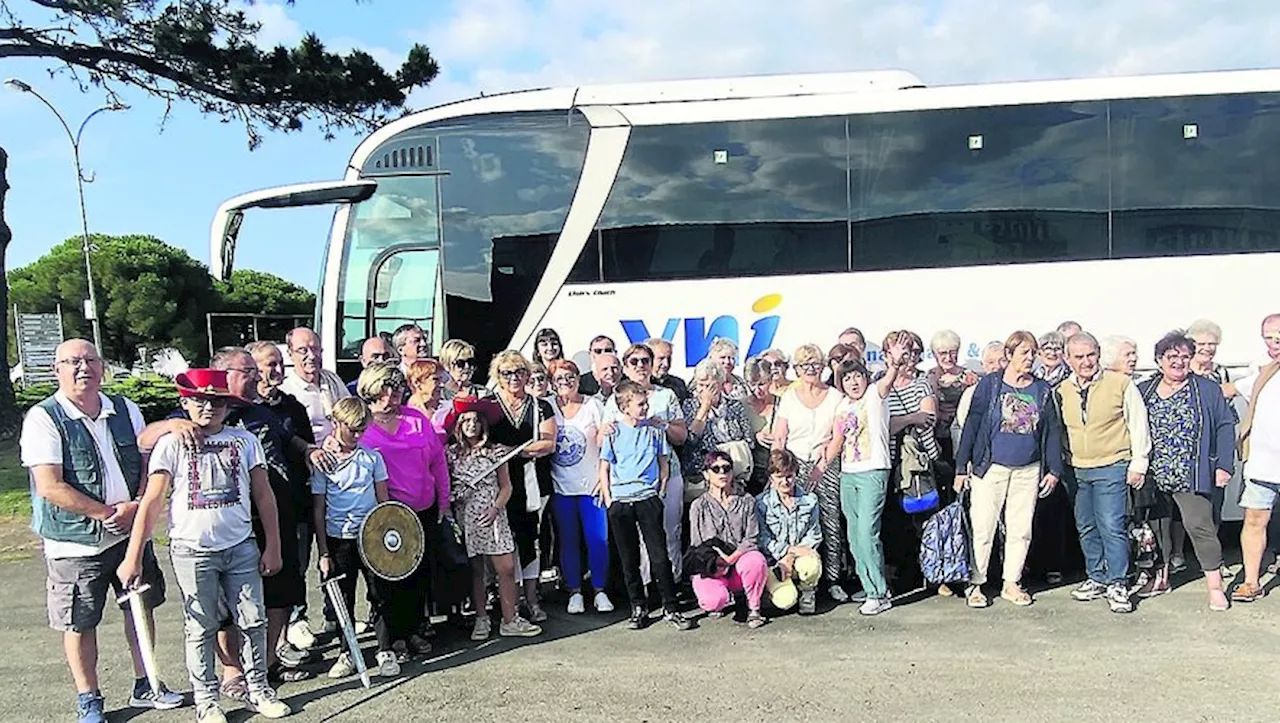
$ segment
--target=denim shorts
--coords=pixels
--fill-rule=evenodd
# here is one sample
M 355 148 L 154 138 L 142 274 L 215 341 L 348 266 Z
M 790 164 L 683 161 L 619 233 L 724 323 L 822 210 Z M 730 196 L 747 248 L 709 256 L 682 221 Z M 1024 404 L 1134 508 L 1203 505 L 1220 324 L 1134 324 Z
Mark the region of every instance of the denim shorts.
M 1280 494 L 1280 484 L 1260 480 L 1246 479 L 1242 488 L 1239 501 L 1239 506 L 1244 509 L 1265 510 L 1271 510 L 1277 498 Z

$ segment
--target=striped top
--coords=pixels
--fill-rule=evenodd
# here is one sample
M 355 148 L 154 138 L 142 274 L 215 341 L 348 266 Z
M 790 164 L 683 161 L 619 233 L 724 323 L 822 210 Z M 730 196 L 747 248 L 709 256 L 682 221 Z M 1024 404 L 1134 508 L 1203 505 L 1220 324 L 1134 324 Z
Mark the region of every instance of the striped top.
M 908 415 L 920 411 L 922 399 L 933 395 L 933 390 L 925 375 L 918 375 L 907 386 L 891 389 L 885 400 L 890 418 Z M 912 426 L 908 431 L 915 436 L 921 447 L 932 461 L 937 461 L 941 454 L 933 429 Z M 896 434 L 892 441 L 892 456 L 896 459 L 899 453 L 900 439 Z

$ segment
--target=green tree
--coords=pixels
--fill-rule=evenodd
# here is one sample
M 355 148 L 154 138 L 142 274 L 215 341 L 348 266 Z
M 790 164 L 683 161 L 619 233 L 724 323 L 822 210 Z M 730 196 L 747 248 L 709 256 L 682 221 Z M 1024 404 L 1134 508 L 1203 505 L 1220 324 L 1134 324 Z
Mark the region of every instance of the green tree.
M 149 235 L 112 236 L 96 235 L 92 237 L 91 257 L 97 288 L 104 357 L 127 365 L 137 358 L 138 346 L 174 346 L 190 358 L 204 350 L 205 313 L 219 308 L 219 297 L 206 267 L 183 251 Z M 83 317 L 82 301 L 86 284 L 81 238 L 75 237 L 64 242 L 36 261 L 12 272 L 9 277 L 11 302 L 24 312 L 50 312 L 61 303 L 65 333 L 91 339 L 91 324 Z
M 257 338 L 282 341 L 287 331 L 313 316 L 316 296 L 308 290 L 272 274 L 249 269 L 236 269 L 227 283 L 214 282 L 219 296 L 218 311 L 231 313 L 280 315 L 288 318 L 253 319 L 248 317 L 233 317 L 216 319 L 212 324 L 213 346 L 242 345 Z
M 243 122 L 251 149 L 261 142 L 263 131 L 297 131 L 314 121 L 328 137 L 341 128 L 367 129 L 382 124 L 393 114 L 403 110 L 407 91 L 433 81 L 439 69 L 426 46 L 414 45 L 401 68 L 389 73 L 368 54 L 357 49 L 344 54 L 329 52 L 314 34 L 307 34 L 295 48 L 260 49 L 255 42 L 260 29 L 228 0 L 0 0 L 0 59 L 18 57 L 47 60 L 50 70 L 64 70 L 87 92 L 102 93 L 114 101 L 122 89 L 133 88 L 167 103 L 186 103 L 225 122 Z M 20 421 L 5 367 L 0 374 L 0 435 L 11 435 Z M 4 220 L 5 153 L 0 148 L 0 262 L 11 238 Z M 0 264 L 0 303 L 7 318 L 9 305 Z M 8 323 L 0 326 L 0 348 L 8 347 Z

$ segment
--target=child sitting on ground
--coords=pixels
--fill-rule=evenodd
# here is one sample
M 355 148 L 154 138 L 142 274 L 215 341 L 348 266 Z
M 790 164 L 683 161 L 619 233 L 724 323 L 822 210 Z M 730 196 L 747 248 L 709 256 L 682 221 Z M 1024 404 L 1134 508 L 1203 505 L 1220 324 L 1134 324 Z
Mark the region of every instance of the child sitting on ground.
M 148 479 L 125 558 L 116 572 L 124 585 L 131 588 L 139 582 L 143 549 L 162 510 L 171 481 L 175 483 L 169 511 L 169 544 L 174 573 L 184 598 L 186 661 L 193 688 L 197 723 L 227 723 L 218 702 L 219 684 L 215 666 L 215 638 L 224 621 L 218 611 L 225 595 L 244 640 L 241 653 L 249 695 L 247 707 L 270 719 L 288 716 L 292 711 L 267 684 L 266 649 L 266 616 L 261 576 L 274 574 L 282 568 L 276 501 L 269 483 L 261 444 L 252 433 L 223 425 L 229 406 L 251 403 L 229 392 L 225 370 L 192 369 L 175 377 L 182 406 L 202 433 L 203 444 L 198 453 L 187 448 L 176 434 L 162 437 L 151 453 Z M 253 534 L 250 497 L 265 530 L 266 546 L 261 555 Z
M 663 520 L 663 500 L 670 471 L 670 450 L 665 431 L 647 422 L 648 404 L 646 391 L 632 381 L 624 381 L 616 387 L 615 394 L 622 417 L 605 440 L 601 453 L 599 492 L 608 510 L 609 525 L 612 530 L 632 608 L 629 627 L 634 630 L 643 629 L 648 619 L 647 601 L 640 569 L 640 551 L 641 537 L 648 553 L 652 577 L 657 584 L 665 612 L 664 619 L 679 630 L 689 630 L 692 625 L 677 609 L 672 565 L 666 550 L 667 543 Z
M 379 676 L 392 677 L 400 673 L 387 624 L 389 594 L 386 581 L 371 572 L 359 554 L 358 536 L 362 523 L 375 506 L 388 500 L 386 464 L 379 452 L 358 447 L 358 440 L 373 419 L 366 403 L 357 397 L 349 397 L 336 401 L 330 415 L 333 425 L 330 444 L 336 449 L 337 463 L 332 472 L 326 473 L 318 468 L 313 471 L 310 484 L 313 500 L 314 527 L 319 533 L 316 538 L 319 570 L 322 580 L 341 575 L 338 584 L 350 620 L 355 620 L 354 610 L 357 573 L 363 576 L 374 613 L 374 629 L 378 647 L 376 658 Z M 356 668 L 348 651 L 343 651 L 328 672 L 329 678 L 341 678 L 355 674 Z

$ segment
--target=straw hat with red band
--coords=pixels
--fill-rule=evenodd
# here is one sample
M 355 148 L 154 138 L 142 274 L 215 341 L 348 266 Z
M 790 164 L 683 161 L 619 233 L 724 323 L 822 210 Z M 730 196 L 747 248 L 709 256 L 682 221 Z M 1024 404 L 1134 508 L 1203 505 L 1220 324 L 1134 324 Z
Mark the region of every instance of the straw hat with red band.
M 200 369 L 190 369 L 185 372 L 177 374 L 174 378 L 179 397 L 213 399 L 225 399 L 232 405 L 248 405 L 252 402 L 232 393 L 229 389 L 227 381 L 227 371 L 202 368 Z
M 492 399 L 469 396 L 460 396 L 453 399 L 452 408 L 444 420 L 444 429 L 451 433 L 457 420 L 462 414 L 473 411 L 478 413 L 491 425 L 495 424 L 504 417 L 501 407 Z

